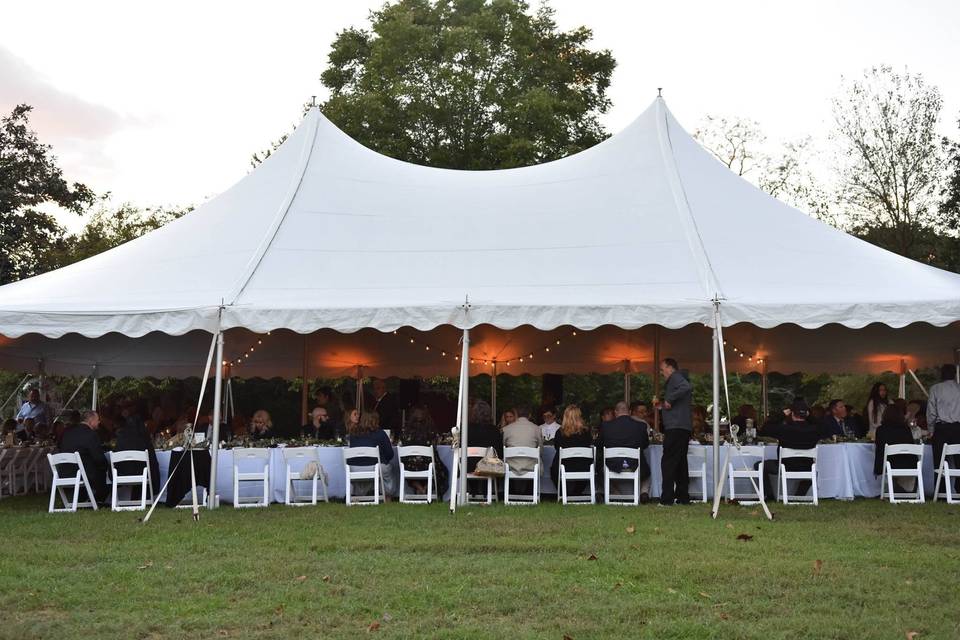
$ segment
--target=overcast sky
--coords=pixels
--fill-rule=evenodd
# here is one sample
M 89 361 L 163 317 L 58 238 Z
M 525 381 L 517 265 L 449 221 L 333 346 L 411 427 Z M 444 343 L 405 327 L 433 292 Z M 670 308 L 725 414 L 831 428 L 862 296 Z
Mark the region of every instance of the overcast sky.
M 200 204 L 248 173 L 250 154 L 265 147 L 298 120 L 301 105 L 312 96 L 325 97 L 319 80 L 334 33 L 351 25 L 364 26 L 370 9 L 381 6 L 382 1 L 330 0 L 307 2 L 57 2 L 33 0 L 4 5 L 0 22 L 0 111 L 8 113 L 17 101 L 35 105 L 34 125 L 44 142 L 52 144 L 69 179 L 82 181 L 98 192 L 112 191 L 115 199 L 144 206 Z M 830 98 L 835 95 L 842 75 L 859 75 L 865 67 L 883 63 L 922 74 L 944 93 L 943 133 L 956 136 L 960 104 L 960 3 L 955 0 L 852 1 L 644 2 L 636 0 L 552 0 L 563 29 L 586 25 L 594 30 L 594 48 L 610 48 L 618 62 L 610 92 L 614 106 L 604 120 L 611 133 L 620 130 L 649 105 L 661 85 L 670 108 L 689 131 L 708 113 L 756 119 L 772 142 L 808 135 L 823 137 L 830 127 Z

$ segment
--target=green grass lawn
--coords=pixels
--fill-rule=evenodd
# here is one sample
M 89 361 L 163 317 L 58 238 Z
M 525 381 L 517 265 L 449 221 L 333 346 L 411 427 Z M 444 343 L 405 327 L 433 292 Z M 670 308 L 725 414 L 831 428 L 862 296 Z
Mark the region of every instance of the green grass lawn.
M 138 523 L 139 513 L 46 514 L 44 498 L 30 497 L 0 501 L 0 526 L 5 550 L 0 554 L 0 632 L 1 638 L 354 638 L 358 636 L 456 638 L 905 638 L 912 631 L 920 638 L 960 638 L 960 507 L 938 504 L 893 506 L 873 499 L 846 503 L 826 501 L 819 508 L 774 506 L 777 517 L 771 524 L 753 507 L 726 505 L 717 521 L 710 520 L 706 506 L 664 508 L 542 505 L 538 507 L 472 507 L 451 516 L 444 505 L 349 507 L 339 504 L 205 512 L 196 524 L 187 511 L 158 510 L 149 525 Z

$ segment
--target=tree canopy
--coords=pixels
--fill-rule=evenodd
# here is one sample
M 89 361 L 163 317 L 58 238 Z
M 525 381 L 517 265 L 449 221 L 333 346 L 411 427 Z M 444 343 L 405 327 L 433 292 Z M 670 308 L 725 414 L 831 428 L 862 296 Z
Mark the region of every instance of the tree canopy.
M 34 275 L 49 269 L 48 258 L 65 250 L 63 243 L 64 230 L 50 212 L 40 209 L 45 205 L 56 205 L 79 214 L 94 201 L 94 193 L 81 183 L 68 184 L 49 146 L 41 143 L 29 124 L 30 105 L 20 104 L 15 107 L 11 114 L 0 120 L 0 285 Z
M 517 0 L 401 0 L 371 13 L 369 29 L 349 28 L 339 33 L 332 44 L 328 64 L 320 79 L 332 94 L 321 108 L 325 115 L 354 139 L 378 152 L 413 163 L 456 169 L 487 169 L 517 167 L 556 159 L 594 145 L 608 136 L 598 118 L 611 106 L 607 93 L 615 63 L 610 51 L 589 49 L 592 31 L 585 27 L 560 32 L 551 9 L 544 5 L 532 14 L 527 3 Z

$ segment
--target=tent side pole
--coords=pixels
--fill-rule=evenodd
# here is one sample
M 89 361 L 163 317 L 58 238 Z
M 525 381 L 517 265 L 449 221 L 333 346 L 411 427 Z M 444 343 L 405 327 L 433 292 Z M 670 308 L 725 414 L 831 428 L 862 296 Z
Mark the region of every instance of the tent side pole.
M 761 402 L 761 414 L 762 422 L 765 423 L 769 415 L 769 397 L 768 374 L 768 362 L 765 356 L 762 363 L 761 380 L 761 391 L 762 395 Z
M 956 347 L 954 350 L 955 379 L 956 383 L 960 384 L 960 347 Z
M 654 343 L 653 370 L 652 374 L 653 380 L 654 397 L 659 399 L 660 391 L 660 382 L 661 384 L 659 369 L 661 357 L 660 350 L 660 326 L 654 326 Z M 660 433 L 660 412 L 656 410 L 653 411 L 654 419 L 654 430 Z
M 466 503 L 467 489 L 467 461 L 469 410 L 469 347 L 470 343 L 469 334 L 469 329 L 463 329 L 462 350 L 460 364 L 460 395 L 459 399 L 461 416 L 460 443 L 460 457 L 459 496 L 458 501 L 461 505 Z
M 715 485 L 715 496 L 720 494 L 721 487 L 719 486 L 720 470 L 720 349 L 718 333 L 715 325 L 713 332 L 713 385 L 712 394 L 713 398 L 712 402 L 713 440 L 713 469 Z
M 308 369 L 308 335 L 305 333 L 304 338 L 302 368 L 302 383 L 301 406 L 301 424 L 307 424 L 307 417 L 309 409 L 309 392 Z
M 898 394 L 898 398 L 905 399 L 906 395 L 906 369 L 907 369 L 905 360 L 901 358 L 900 362 L 899 385 Z
M 630 361 L 626 359 L 624 361 L 624 400 L 629 406 L 631 394 L 630 381 Z
M 494 359 L 492 363 L 493 369 L 492 368 L 491 389 L 491 411 L 495 421 L 496 421 L 497 411 L 497 363 Z
M 356 399 L 355 408 L 362 413 L 363 409 L 363 365 L 357 365 L 356 384 Z
M 213 413 L 212 438 L 210 451 L 211 455 L 210 480 L 208 494 L 208 509 L 216 508 L 216 497 L 217 491 L 216 487 L 220 434 L 221 412 L 221 397 L 223 381 L 223 351 L 224 339 L 223 332 L 218 329 L 215 365 L 216 369 L 214 388 Z
M 98 404 L 98 391 L 99 393 L 98 384 L 98 366 L 94 364 L 93 368 L 92 379 L 92 389 L 91 406 L 91 410 L 96 411 Z

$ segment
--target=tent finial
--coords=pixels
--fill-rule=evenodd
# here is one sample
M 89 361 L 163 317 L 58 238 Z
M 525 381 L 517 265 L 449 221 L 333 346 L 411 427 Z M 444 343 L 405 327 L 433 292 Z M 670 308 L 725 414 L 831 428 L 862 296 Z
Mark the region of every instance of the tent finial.
M 662 87 L 658 87 L 658 98 L 662 98 Z
M 315 107 L 316 105 L 316 95 L 312 95 L 311 98 L 311 107 Z

